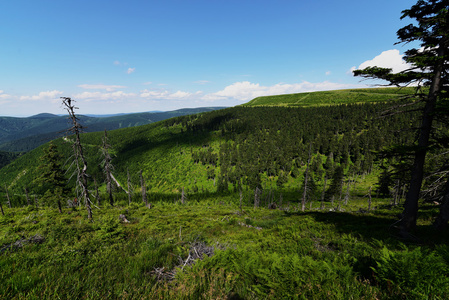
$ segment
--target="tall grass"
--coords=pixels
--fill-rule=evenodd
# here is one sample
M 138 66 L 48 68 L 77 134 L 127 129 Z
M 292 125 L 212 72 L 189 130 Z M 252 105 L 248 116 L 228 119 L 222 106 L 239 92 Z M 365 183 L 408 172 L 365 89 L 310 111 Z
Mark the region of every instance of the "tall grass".
M 245 205 L 240 210 L 237 195 L 230 194 L 197 201 L 190 200 L 186 205 L 164 201 L 154 201 L 152 210 L 138 203 L 128 206 L 102 207 L 96 210 L 94 222 L 89 222 L 83 210 L 67 210 L 61 215 L 55 209 L 5 208 L 6 215 L 0 217 L 0 299 L 64 299 L 68 298 L 103 299 L 134 298 L 195 299 L 379 299 L 385 298 L 442 299 L 449 297 L 449 249 L 445 232 L 436 239 L 427 223 L 420 223 L 421 241 L 416 244 L 403 244 L 392 236 L 391 227 L 399 210 L 379 208 L 370 213 L 348 212 L 331 212 L 314 209 L 302 213 L 294 209 L 273 210 Z M 195 242 L 215 248 L 212 257 L 204 255 L 192 265 L 185 263 Z M 131 223 L 122 223 L 117 217 L 123 213 Z M 43 237 L 39 242 L 33 242 L 32 236 Z M 429 213 L 435 213 L 435 208 L 429 208 Z

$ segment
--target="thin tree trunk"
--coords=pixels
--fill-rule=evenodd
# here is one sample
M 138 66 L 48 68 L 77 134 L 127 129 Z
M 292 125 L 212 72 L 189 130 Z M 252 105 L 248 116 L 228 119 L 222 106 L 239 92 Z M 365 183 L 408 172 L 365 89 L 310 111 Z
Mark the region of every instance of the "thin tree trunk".
M 370 185 L 368 196 L 369 197 L 368 204 L 368 211 L 372 210 L 371 209 L 372 198 L 371 197 L 372 188 Z
M 110 205 L 113 206 L 114 203 L 112 191 L 112 171 L 111 158 L 108 151 L 109 147 L 107 135 L 107 131 L 105 129 L 104 131 L 104 135 L 102 149 L 103 154 L 104 158 L 104 172 L 106 176 L 106 186 Z
M 405 237 L 409 236 L 411 231 L 415 229 L 416 225 L 418 210 L 418 203 L 423 179 L 425 159 L 429 142 L 437 99 L 441 89 L 442 83 L 441 78 L 444 65 L 442 58 L 445 54 L 445 48 L 443 42 L 438 49 L 438 62 L 435 68 L 435 72 L 422 116 L 422 121 L 419 134 L 417 149 L 415 153 L 414 163 L 411 172 L 411 176 L 409 188 L 404 205 L 404 211 L 403 211 L 399 226 L 400 233 Z
M 303 196 L 302 198 L 301 209 L 303 213 L 305 210 L 305 205 L 307 193 L 308 175 L 309 167 L 311 158 L 311 154 L 312 144 L 310 143 L 309 149 L 309 153 L 306 170 L 305 171 L 304 188 Z
M 94 176 L 94 180 L 95 192 L 96 192 L 95 197 L 97 200 L 97 205 L 99 208 L 100 204 L 100 196 L 97 182 L 95 177 Z
M 260 196 L 260 189 L 259 191 L 258 187 L 255 188 L 254 208 L 257 208 L 259 206 Z
M 27 205 L 30 206 L 31 204 L 31 203 L 28 190 L 25 186 L 24 190 L 26 195 L 27 203 Z
M 393 204 L 395 206 L 397 206 L 400 198 L 400 179 L 397 179 L 396 183 L 396 187 L 395 192 Z
M 347 189 L 344 200 L 344 204 L 347 205 L 349 200 L 350 184 L 349 180 L 348 178 Z
M 58 209 L 59 213 L 62 213 L 62 208 L 60 199 L 57 200 Z
M 325 194 L 327 179 L 327 177 L 324 178 L 323 192 L 322 190 L 321 201 L 321 205 L 320 209 L 323 210 L 324 208 L 324 202 Z
M 184 186 L 182 189 L 181 199 L 181 203 L 184 204 L 185 204 L 186 198 L 184 190 Z
M 38 209 L 38 199 L 36 195 L 34 195 L 34 200 L 36 208 L 37 211 Z
M 131 199 L 132 201 L 131 194 L 131 182 L 129 173 L 129 169 L 127 167 L 127 179 L 128 195 L 128 200 L 130 206 L 131 203 Z
M 146 189 L 145 184 L 142 173 L 142 170 L 140 170 L 140 175 L 141 187 L 142 195 L 142 199 L 146 206 L 148 206 L 148 202 L 146 193 Z
M 8 204 L 9 208 L 12 208 L 11 200 L 9 196 L 8 190 L 6 184 L 5 187 L 6 197 L 8 201 Z
M 240 192 L 239 207 L 241 214 L 242 212 L 242 204 L 243 196 L 242 191 L 240 188 Z
M 5 215 L 3 209 L 1 202 L 0 200 L 0 209 L 3 216 Z

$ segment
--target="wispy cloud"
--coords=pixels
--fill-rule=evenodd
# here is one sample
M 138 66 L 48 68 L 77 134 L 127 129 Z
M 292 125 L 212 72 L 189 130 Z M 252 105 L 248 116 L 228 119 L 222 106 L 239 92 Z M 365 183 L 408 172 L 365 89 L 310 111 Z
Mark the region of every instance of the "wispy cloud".
M 0 99 L 6 99 L 10 97 L 11 97 L 11 96 L 3 92 L 5 91 L 1 90 L 0 91 Z
M 80 87 L 84 89 L 96 89 L 109 91 L 113 91 L 117 89 L 127 88 L 126 87 L 126 86 L 117 85 L 113 85 L 95 84 L 83 84 L 77 86 Z
M 45 91 L 38 93 L 40 94 L 29 96 L 21 96 L 19 99 L 23 101 L 26 100 L 31 100 L 35 101 L 42 100 L 55 100 L 59 101 L 59 97 L 64 93 L 62 91 L 54 90 L 52 91 Z
M 101 100 L 124 100 L 129 98 L 136 97 L 136 93 L 126 93 L 122 91 L 115 91 L 113 92 L 106 93 L 102 92 L 84 92 L 76 94 L 72 97 L 75 99 L 90 101 Z
M 207 80 L 197 80 L 199 81 L 195 81 L 194 83 L 203 85 L 211 82 Z
M 134 70 L 137 68 L 128 68 L 127 70 L 127 74 L 130 74 L 136 71 Z
M 140 92 L 140 97 L 153 100 L 160 100 L 164 99 L 168 100 L 185 99 L 192 99 L 192 97 L 197 97 L 201 95 L 202 94 L 201 90 L 194 93 L 188 92 L 183 91 L 171 92 L 165 89 L 157 90 L 151 90 L 145 89 Z

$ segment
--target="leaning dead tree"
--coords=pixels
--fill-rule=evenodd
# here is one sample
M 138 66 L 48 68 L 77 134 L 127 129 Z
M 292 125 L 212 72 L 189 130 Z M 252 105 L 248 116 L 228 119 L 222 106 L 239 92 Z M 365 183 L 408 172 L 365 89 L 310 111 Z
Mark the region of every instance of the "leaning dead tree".
M 90 195 L 88 188 L 87 162 L 84 154 L 82 145 L 80 139 L 80 134 L 83 128 L 83 127 L 79 122 L 79 118 L 75 114 L 74 110 L 79 108 L 74 106 L 73 101 L 70 97 L 60 97 L 66 109 L 69 114 L 69 118 L 72 124 L 72 127 L 68 129 L 68 133 L 72 133 L 74 137 L 73 143 L 74 159 L 74 163 L 76 168 L 77 176 L 77 183 L 81 191 L 88 214 L 88 219 L 92 221 L 92 213 Z

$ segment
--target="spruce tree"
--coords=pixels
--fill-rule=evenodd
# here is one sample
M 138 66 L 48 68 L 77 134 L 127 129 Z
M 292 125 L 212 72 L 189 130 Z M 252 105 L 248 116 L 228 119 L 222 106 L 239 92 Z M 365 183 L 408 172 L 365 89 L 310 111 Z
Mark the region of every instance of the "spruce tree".
M 39 184 L 44 190 L 43 200 L 49 205 L 53 205 L 57 204 L 60 211 L 61 209 L 61 199 L 67 196 L 69 190 L 67 186 L 67 180 L 65 177 L 65 172 L 62 167 L 62 156 L 59 152 L 57 146 L 52 142 L 50 142 L 49 146 L 44 150 L 44 154 L 41 158 L 41 164 L 39 167 L 40 172 L 40 176 L 37 180 Z
M 355 70 L 354 75 L 369 78 L 382 79 L 388 81 L 390 85 L 405 86 L 412 84 L 417 84 L 417 94 L 425 104 L 421 114 L 421 124 L 418 134 L 418 140 L 414 148 L 414 161 L 411 170 L 411 178 L 402 216 L 399 225 L 400 233 L 407 237 L 416 226 L 418 210 L 418 204 L 424 173 L 425 158 L 430 146 L 430 137 L 433 131 L 433 121 L 437 111 L 436 107 L 447 102 L 449 63 L 448 65 L 449 32 L 449 0 L 420 0 L 409 9 L 403 11 L 401 19 L 408 18 L 415 20 L 415 23 L 405 26 L 396 32 L 400 43 L 420 42 L 420 48 L 413 48 L 405 52 L 404 60 L 413 67 L 399 73 L 393 73 L 391 68 L 369 67 L 362 70 Z M 428 92 L 422 89 L 422 87 L 428 87 Z

